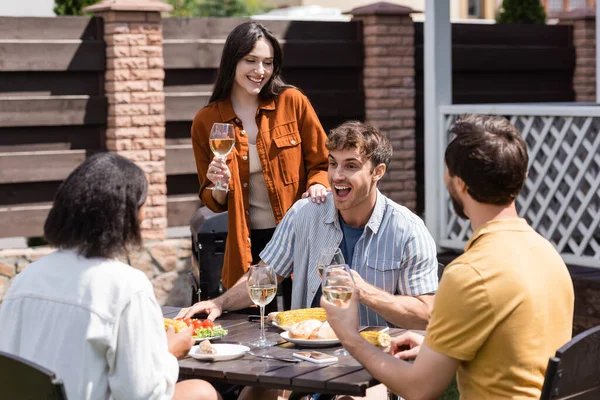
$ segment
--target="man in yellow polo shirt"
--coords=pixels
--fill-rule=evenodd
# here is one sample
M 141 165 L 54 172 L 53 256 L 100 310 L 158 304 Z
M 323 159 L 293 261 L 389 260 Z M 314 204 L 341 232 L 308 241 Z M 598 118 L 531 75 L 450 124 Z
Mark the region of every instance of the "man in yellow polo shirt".
M 574 301 L 573 286 L 567 269 L 559 254 L 548 241 L 534 231 L 524 219 L 519 218 L 515 206 L 515 200 L 526 179 L 528 158 L 526 146 L 517 129 L 504 118 L 489 116 L 466 116 L 457 121 L 450 130 L 455 137 L 446 149 L 445 158 L 446 165 L 445 180 L 456 214 L 470 220 L 474 233 L 465 247 L 465 253 L 447 266 L 437 292 L 431 317 L 425 337 L 412 333 L 396 338 L 392 346 L 393 358 L 370 345 L 357 334 L 356 303 L 354 297 L 349 309 L 340 309 L 322 297 L 321 304 L 326 308 L 329 322 L 346 348 L 374 377 L 404 398 L 436 398 L 441 395 L 456 372 L 461 399 L 539 399 L 548 359 L 571 338 Z M 418 356 L 413 365 L 402 361 Z M 411 346 L 411 350 L 400 350 L 403 345 Z

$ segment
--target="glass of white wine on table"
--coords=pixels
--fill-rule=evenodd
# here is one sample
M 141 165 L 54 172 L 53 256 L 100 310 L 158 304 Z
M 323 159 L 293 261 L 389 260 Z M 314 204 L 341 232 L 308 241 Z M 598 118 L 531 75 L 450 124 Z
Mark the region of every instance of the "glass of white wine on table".
M 348 308 L 350 304 L 351 299 L 354 288 L 354 279 L 348 264 L 341 264 L 339 265 L 330 265 L 324 267 L 322 275 L 322 294 L 328 301 L 341 308 Z M 343 348 L 332 352 L 337 356 L 350 354 Z
M 209 140 L 210 147 L 214 155 L 224 160 L 230 153 L 233 149 L 235 144 L 235 132 L 232 124 L 224 123 L 214 123 L 211 129 Z M 228 191 L 228 185 L 223 185 L 219 179 L 213 188 L 209 188 L 212 190 Z
M 265 306 L 271 302 L 275 296 L 277 291 L 277 278 L 276 274 L 271 266 L 267 264 L 258 264 L 249 267 L 247 285 L 248 292 L 251 299 L 254 303 L 260 307 L 260 319 L 261 323 L 260 330 L 260 339 L 249 344 L 258 347 L 269 347 L 275 345 L 276 341 L 266 339 L 264 328 L 264 312 Z

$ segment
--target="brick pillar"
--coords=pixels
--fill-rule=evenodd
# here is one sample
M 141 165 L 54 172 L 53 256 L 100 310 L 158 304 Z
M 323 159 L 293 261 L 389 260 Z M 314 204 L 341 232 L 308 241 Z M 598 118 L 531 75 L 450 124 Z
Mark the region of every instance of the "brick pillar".
M 170 11 L 172 7 L 159 1 L 151 0 L 105 0 L 84 10 L 104 18 L 104 38 L 106 45 L 106 58 L 105 91 L 108 102 L 108 115 L 106 137 L 107 149 L 133 161 L 145 171 L 149 184 L 146 206 L 146 218 L 142 223 L 142 235 L 144 239 L 157 240 L 165 240 L 167 227 L 165 149 L 165 112 L 163 82 L 165 73 L 164 68 L 162 43 L 161 12 Z
M 596 32 L 596 26 L 595 9 L 579 9 L 568 12 L 558 13 L 552 16 L 559 19 L 560 24 L 568 24 L 573 25 L 573 42 L 576 52 L 576 64 L 573 79 L 573 87 L 577 102 L 595 102 L 596 98 L 596 42 L 595 38 Z
M 393 200 L 415 211 L 416 207 L 415 136 L 414 28 L 410 13 L 414 11 L 409 8 L 384 2 L 380 2 L 351 10 L 353 19 L 363 21 L 364 61 L 364 78 L 366 113 L 366 121 L 375 126 L 390 139 L 393 147 L 393 157 L 387 173 L 379 185 L 380 190 Z

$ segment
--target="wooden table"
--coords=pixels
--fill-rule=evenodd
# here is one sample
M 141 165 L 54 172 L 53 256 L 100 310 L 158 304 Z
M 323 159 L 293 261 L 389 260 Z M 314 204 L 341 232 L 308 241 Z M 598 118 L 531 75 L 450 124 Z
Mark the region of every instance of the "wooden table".
M 180 361 L 180 380 L 199 378 L 211 381 L 248 386 L 256 386 L 268 388 L 289 389 L 304 392 L 332 393 L 364 396 L 367 388 L 379 384 L 352 356 L 338 356 L 339 361 L 335 364 L 321 365 L 304 361 L 297 363 L 262 359 L 248 354 L 243 357 L 232 361 L 204 362 L 189 357 Z M 246 315 L 234 314 L 225 314 L 216 321 L 229 331 L 228 335 L 216 343 L 237 343 L 245 345 L 258 339 L 260 334 L 260 322 L 249 322 Z M 268 339 L 279 340 L 277 345 L 266 349 L 252 348 L 253 353 L 289 357 L 301 348 L 279 337 L 281 330 L 265 324 L 266 335 Z M 180 307 L 163 307 L 163 315 L 168 318 L 176 316 Z M 337 346 L 316 349 L 329 354 L 342 346 Z M 404 329 L 390 329 L 390 336 L 396 336 L 405 331 Z

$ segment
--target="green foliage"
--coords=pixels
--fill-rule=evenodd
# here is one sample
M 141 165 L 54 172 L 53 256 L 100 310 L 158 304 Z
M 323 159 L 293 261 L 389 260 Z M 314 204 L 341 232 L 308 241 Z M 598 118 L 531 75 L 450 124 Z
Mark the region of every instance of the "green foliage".
M 198 4 L 197 0 L 167 0 L 167 4 L 168 3 L 173 6 L 173 10 L 171 11 L 170 16 L 175 17 L 192 17 L 197 15 L 198 11 Z
M 544 8 L 539 0 L 503 0 L 500 12 L 495 19 L 499 23 L 517 23 L 540 24 L 545 24 L 546 20 L 546 14 Z
M 54 11 L 56 15 L 61 16 L 83 15 L 83 8 L 95 4 L 101 0 L 55 0 L 55 4 Z
M 174 8 L 170 15 L 174 17 L 238 17 L 247 16 L 268 11 L 269 8 L 264 5 L 263 0 L 168 0 L 168 2 Z

